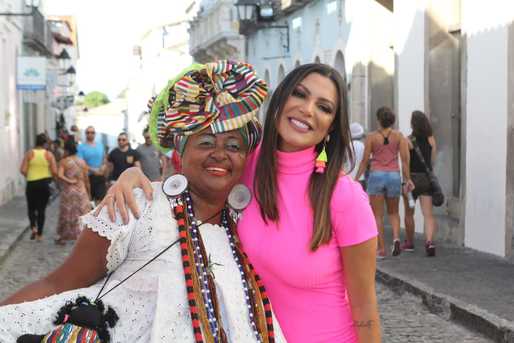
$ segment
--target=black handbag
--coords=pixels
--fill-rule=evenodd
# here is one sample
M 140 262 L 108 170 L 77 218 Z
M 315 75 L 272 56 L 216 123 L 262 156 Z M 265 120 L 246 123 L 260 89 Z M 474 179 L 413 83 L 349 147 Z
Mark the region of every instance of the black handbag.
M 444 205 L 445 198 L 440 185 L 439 181 L 437 177 L 429 167 L 428 167 L 420 149 L 415 140 L 416 139 L 412 139 L 411 141 L 413 145 L 415 151 L 418 157 L 424 166 L 427 176 L 430 182 L 430 189 L 432 197 L 432 204 L 437 207 Z

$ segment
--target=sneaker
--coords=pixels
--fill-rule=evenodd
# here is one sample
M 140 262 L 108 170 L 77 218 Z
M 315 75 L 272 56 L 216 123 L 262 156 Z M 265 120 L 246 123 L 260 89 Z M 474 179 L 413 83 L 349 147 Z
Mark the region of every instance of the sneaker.
M 413 252 L 414 250 L 414 246 L 413 242 L 408 240 L 404 240 L 403 244 L 401 246 L 401 250 L 404 251 L 409 252 Z
M 427 241 L 425 244 L 425 248 L 426 254 L 428 257 L 434 257 L 436 254 L 436 248 L 435 244 L 431 241 Z
M 400 242 L 399 240 L 394 240 L 392 248 L 392 253 L 391 251 L 392 256 L 396 256 L 400 255 L 401 251 Z
M 376 257 L 377 260 L 382 260 L 386 258 L 386 252 L 383 250 L 377 250 Z

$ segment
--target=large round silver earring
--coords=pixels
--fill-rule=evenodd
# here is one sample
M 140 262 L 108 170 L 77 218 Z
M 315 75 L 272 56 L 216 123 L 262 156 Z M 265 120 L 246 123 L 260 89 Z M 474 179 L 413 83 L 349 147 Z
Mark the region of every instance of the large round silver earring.
M 165 194 L 169 197 L 174 198 L 180 195 L 187 189 L 188 185 L 188 180 L 184 175 L 180 174 L 176 174 L 167 178 L 162 184 L 162 189 Z
M 234 222 L 238 222 L 242 216 L 242 211 L 248 206 L 252 199 L 252 195 L 248 187 L 243 184 L 237 184 L 233 188 L 229 194 L 227 201 L 229 205 L 229 211 L 232 218 Z

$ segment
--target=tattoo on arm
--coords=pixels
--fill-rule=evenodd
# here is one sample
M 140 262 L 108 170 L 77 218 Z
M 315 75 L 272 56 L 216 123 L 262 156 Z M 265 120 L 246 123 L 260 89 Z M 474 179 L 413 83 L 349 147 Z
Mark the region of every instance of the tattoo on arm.
M 373 320 L 369 320 L 367 321 L 354 321 L 354 327 L 359 328 L 366 328 L 370 329 L 372 326 L 374 321 Z

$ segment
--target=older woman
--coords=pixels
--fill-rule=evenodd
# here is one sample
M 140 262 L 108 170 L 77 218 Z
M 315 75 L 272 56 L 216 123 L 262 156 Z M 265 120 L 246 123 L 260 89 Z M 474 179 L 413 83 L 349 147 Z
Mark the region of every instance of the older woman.
M 255 148 L 261 137 L 260 126 L 254 117 L 266 94 L 266 85 L 255 74 L 249 65 L 222 62 L 203 65 L 193 65 L 169 83 L 153 104 L 151 126 L 155 138 L 161 146 L 173 145 L 182 155 L 182 175 L 153 185 L 153 201 L 148 203 L 140 190 L 134 191 L 138 206 L 143 210 L 140 219 L 131 217 L 127 225 L 109 220 L 105 210 L 97 218 L 91 214 L 82 217 L 86 227 L 80 236 L 72 253 L 63 265 L 43 279 L 24 288 L 5 300 L 0 308 L 0 342 L 14 342 L 17 336 L 27 333 L 43 334 L 52 328 L 52 319 L 62 305 L 80 295 L 94 299 L 99 296 L 117 312 L 119 320 L 110 332 L 111 342 L 273 342 L 282 340 L 280 332 L 274 332 L 269 301 L 258 277 L 242 252 L 234 232 L 234 221 L 248 199 L 238 183 L 243 171 L 247 154 Z M 129 276 L 146 263 L 146 267 Z M 101 281 L 108 274 L 108 282 Z

